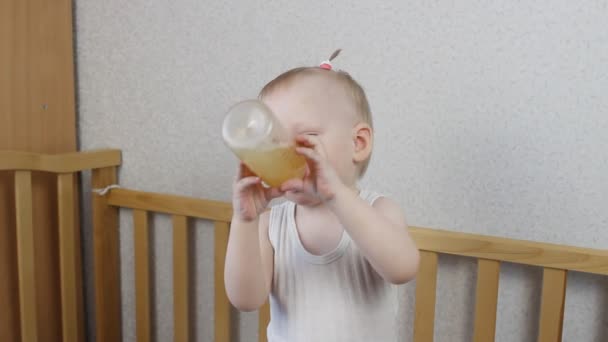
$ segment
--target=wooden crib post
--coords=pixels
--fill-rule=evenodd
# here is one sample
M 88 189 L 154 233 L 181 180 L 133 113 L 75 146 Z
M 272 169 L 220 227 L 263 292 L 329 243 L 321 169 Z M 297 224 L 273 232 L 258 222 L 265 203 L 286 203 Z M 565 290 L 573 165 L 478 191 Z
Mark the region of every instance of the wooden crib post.
M 414 331 L 414 342 L 432 342 L 434 338 L 434 323 L 435 315 L 436 293 L 437 272 L 438 262 L 438 253 L 421 250 L 420 270 L 416 280 Z
M 173 263 L 174 325 L 174 342 L 186 342 L 190 340 L 192 335 L 190 317 L 190 291 L 189 240 L 187 217 L 182 215 L 172 215 L 173 229 Z
M 214 244 L 215 254 L 214 258 L 215 298 L 215 342 L 229 342 L 231 339 L 231 307 L 224 286 L 224 266 L 229 233 L 229 222 L 216 221 L 214 232 Z
M 38 341 L 38 323 L 36 291 L 35 246 L 35 239 L 33 226 L 32 193 L 32 180 L 30 171 L 15 171 L 15 195 L 17 250 L 20 315 L 22 341 L 31 342 Z
M 476 288 L 474 331 L 474 342 L 494 342 L 495 338 L 498 293 L 500 270 L 500 262 L 494 260 L 478 259 L 477 283 Z
M 148 342 L 152 340 L 151 309 L 151 284 L 150 251 L 150 242 L 149 221 L 148 212 L 144 210 L 134 209 L 133 213 L 134 229 L 135 280 L 136 296 L 136 334 L 138 342 Z
M 538 342 L 558 342 L 562 340 L 562 332 L 565 300 L 567 277 L 567 270 L 549 268 L 545 267 L 543 273 L 543 279 L 539 325 Z
M 81 266 L 80 262 L 81 258 L 80 251 L 79 235 L 76 229 L 76 206 L 74 186 L 74 173 L 59 173 L 57 177 L 58 197 L 59 251 L 62 318 L 62 330 L 64 342 L 75 342 L 84 340 L 84 332 L 82 312 L 82 284 L 79 278 L 81 274 L 80 268 Z
M 94 272 L 96 341 L 105 342 L 121 341 L 121 315 L 120 282 L 119 238 L 118 221 L 118 207 L 109 206 L 107 196 L 92 193 L 93 215 Z M 116 167 L 106 167 L 93 170 L 92 175 L 92 188 L 104 188 L 117 182 Z
M 267 342 L 267 328 L 270 321 L 270 305 L 268 299 L 265 304 L 259 309 L 258 316 L 258 342 Z

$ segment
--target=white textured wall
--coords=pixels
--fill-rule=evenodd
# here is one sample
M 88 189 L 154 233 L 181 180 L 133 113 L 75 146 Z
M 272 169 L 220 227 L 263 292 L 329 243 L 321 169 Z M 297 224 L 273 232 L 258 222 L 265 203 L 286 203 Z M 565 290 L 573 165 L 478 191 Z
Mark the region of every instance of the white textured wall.
M 119 146 L 125 153 L 120 175 L 121 185 L 138 189 L 228 200 L 235 161 L 221 142 L 219 128 L 224 110 L 237 100 L 254 96 L 262 85 L 281 71 L 296 66 L 316 64 L 338 47 L 345 49 L 335 64 L 353 74 L 366 87 L 377 122 L 375 156 L 365 182 L 395 197 L 406 210 L 413 225 L 600 248 L 608 247 L 608 6 L 606 1 L 345 1 L 158 1 L 83 1 L 76 1 L 78 82 L 81 149 Z M 497 341 L 535 341 L 541 274 L 537 269 L 505 264 L 501 273 Z M 474 264 L 467 259 L 441 258 L 436 331 L 437 341 L 469 341 L 471 336 Z M 564 341 L 605 341 L 608 335 L 608 282 L 605 278 L 575 274 L 569 276 Z M 171 259 L 171 236 L 167 218 L 160 218 L 155 225 L 155 260 L 162 266 L 156 272 L 158 341 L 167 341 L 172 334 Z M 211 341 L 212 246 L 209 226 L 196 230 L 197 340 Z M 134 339 L 131 231 L 129 215 L 122 215 L 125 341 Z M 252 341 L 255 335 L 255 315 L 247 315 L 241 322 L 240 341 Z M 403 333 L 411 339 L 412 287 L 406 291 Z

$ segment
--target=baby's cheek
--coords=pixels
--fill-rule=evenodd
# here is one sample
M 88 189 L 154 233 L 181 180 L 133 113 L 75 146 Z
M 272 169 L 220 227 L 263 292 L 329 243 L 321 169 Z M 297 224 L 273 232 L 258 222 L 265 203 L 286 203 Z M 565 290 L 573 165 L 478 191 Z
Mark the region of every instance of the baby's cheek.
M 340 151 L 339 156 L 333 159 L 330 163 L 334 169 L 342 179 L 349 174 L 349 172 L 352 167 L 352 157 L 349 157 L 347 151 Z
M 333 159 L 342 164 L 346 164 L 347 162 L 351 161 L 353 153 L 354 147 L 347 143 L 343 143 L 339 145 L 332 152 Z

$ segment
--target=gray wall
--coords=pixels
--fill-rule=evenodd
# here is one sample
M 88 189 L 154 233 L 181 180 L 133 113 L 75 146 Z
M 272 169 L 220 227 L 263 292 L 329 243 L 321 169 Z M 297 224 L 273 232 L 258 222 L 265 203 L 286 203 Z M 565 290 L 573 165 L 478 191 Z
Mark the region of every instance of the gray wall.
M 335 65 L 352 73 L 367 89 L 377 127 L 374 159 L 364 183 L 394 197 L 404 206 L 412 225 L 598 248 L 608 246 L 608 55 L 607 1 L 382 1 L 196 1 L 84 1 L 76 1 L 78 82 L 81 150 L 116 146 L 125 152 L 119 182 L 126 187 L 228 201 L 235 160 L 221 142 L 219 129 L 224 111 L 235 101 L 254 96 L 263 84 L 288 67 L 317 64 L 338 47 L 345 49 Z M 541 274 L 537 269 L 505 264 L 501 273 L 497 341 L 535 341 Z M 441 258 L 436 331 L 437 341 L 470 341 L 475 264 L 467 259 Z M 571 273 L 567 295 L 564 341 L 605 341 L 608 334 L 608 283 L 604 278 Z M 156 303 L 159 342 L 172 337 L 171 256 L 171 233 L 167 216 L 155 221 Z M 201 223 L 195 233 L 196 251 L 197 336 L 200 341 L 212 341 L 212 235 L 209 224 Z M 133 260 L 131 218 L 126 211 L 121 214 L 125 340 L 134 340 Z M 405 286 L 402 333 L 411 339 L 413 286 Z M 256 316 L 241 315 L 241 341 L 253 341 Z

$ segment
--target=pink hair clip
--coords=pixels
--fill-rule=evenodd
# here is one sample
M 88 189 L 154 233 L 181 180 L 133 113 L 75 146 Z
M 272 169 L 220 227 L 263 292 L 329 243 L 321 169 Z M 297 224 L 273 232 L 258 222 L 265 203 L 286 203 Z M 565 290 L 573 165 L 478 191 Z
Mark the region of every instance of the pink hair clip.
M 330 61 L 328 60 L 326 60 L 321 63 L 319 67 L 326 70 L 332 70 L 332 65 Z
M 338 49 L 331 55 L 329 59 L 322 62 L 321 63 L 319 66 L 321 68 L 327 70 L 332 70 L 333 66 L 332 67 L 331 61 L 337 57 L 341 51 L 341 49 Z

